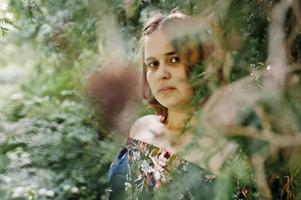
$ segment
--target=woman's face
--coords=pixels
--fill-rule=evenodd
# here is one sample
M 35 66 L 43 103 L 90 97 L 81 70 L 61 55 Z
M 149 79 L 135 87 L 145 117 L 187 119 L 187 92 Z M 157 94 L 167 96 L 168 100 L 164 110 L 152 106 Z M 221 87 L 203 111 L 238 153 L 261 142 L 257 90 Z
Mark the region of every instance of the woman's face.
M 184 62 L 180 58 L 177 54 L 164 33 L 159 29 L 149 35 L 145 36 L 144 62 L 147 68 L 146 73 L 146 77 L 152 93 L 156 100 L 162 105 L 167 108 L 181 108 L 187 106 L 191 101 L 193 95 L 193 91 L 190 85 L 186 74 Z

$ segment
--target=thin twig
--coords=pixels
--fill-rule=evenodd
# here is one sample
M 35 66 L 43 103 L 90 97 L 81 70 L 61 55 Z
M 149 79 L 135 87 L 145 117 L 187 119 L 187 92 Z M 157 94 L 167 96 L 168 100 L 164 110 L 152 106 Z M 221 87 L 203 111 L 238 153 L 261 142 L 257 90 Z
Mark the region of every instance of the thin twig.
M 258 187 L 259 192 L 263 200 L 268 200 L 272 199 L 272 195 L 267 182 L 264 165 L 265 159 L 261 153 L 257 154 L 255 154 L 251 157 L 251 161 L 254 171 L 254 177 Z
M 239 136 L 251 138 L 266 142 L 277 147 L 284 148 L 284 147 L 297 146 L 301 145 L 301 133 L 295 133 L 290 135 L 288 134 L 283 135 L 281 134 L 277 134 L 267 130 L 259 131 L 256 129 L 252 127 L 244 127 L 232 126 L 228 126 L 228 128 L 226 132 L 225 133 L 226 136 Z

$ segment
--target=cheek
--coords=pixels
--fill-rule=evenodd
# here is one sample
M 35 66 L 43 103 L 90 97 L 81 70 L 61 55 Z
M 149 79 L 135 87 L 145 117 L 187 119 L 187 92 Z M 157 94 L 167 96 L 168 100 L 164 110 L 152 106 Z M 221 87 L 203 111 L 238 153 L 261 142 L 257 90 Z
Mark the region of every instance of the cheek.
M 182 81 L 183 85 L 182 83 L 182 90 L 184 94 L 190 97 L 193 96 L 194 93 L 192 88 L 190 84 L 188 79 L 187 78 L 183 78 Z
M 194 96 L 193 95 L 193 90 L 188 83 L 186 84 L 182 87 L 183 94 L 188 97 Z
M 152 89 L 154 83 L 153 76 L 151 73 L 152 72 L 147 72 L 146 75 L 146 79 L 148 84 L 151 89 Z
M 193 89 L 192 89 L 190 86 L 187 92 L 187 93 L 189 97 L 193 97 L 194 93 Z

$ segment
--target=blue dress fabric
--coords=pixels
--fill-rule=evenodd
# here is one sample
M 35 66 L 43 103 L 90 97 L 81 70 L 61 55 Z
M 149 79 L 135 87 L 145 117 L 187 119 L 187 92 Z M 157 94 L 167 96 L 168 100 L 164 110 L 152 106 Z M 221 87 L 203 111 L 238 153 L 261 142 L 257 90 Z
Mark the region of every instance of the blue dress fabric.
M 111 164 L 109 171 L 109 186 L 110 184 L 109 193 L 109 198 L 110 200 L 117 199 L 124 199 L 125 195 L 125 188 L 126 176 L 128 172 L 129 168 L 128 151 L 126 147 L 125 147 L 120 150 L 120 151 L 117 156 L 117 162 Z

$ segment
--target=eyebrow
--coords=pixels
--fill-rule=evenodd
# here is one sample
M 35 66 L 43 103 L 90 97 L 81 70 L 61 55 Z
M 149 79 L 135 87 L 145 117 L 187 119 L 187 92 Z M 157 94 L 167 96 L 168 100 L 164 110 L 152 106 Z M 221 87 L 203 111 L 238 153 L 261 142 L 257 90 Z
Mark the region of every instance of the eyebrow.
M 176 52 L 174 51 L 170 51 L 172 52 L 168 52 L 163 55 L 168 56 L 176 54 Z M 145 61 L 157 59 L 154 57 L 148 57 L 150 58 L 146 58 Z
M 172 52 L 168 52 L 163 55 L 168 56 L 176 54 L 176 52 L 174 51 L 170 51 Z

